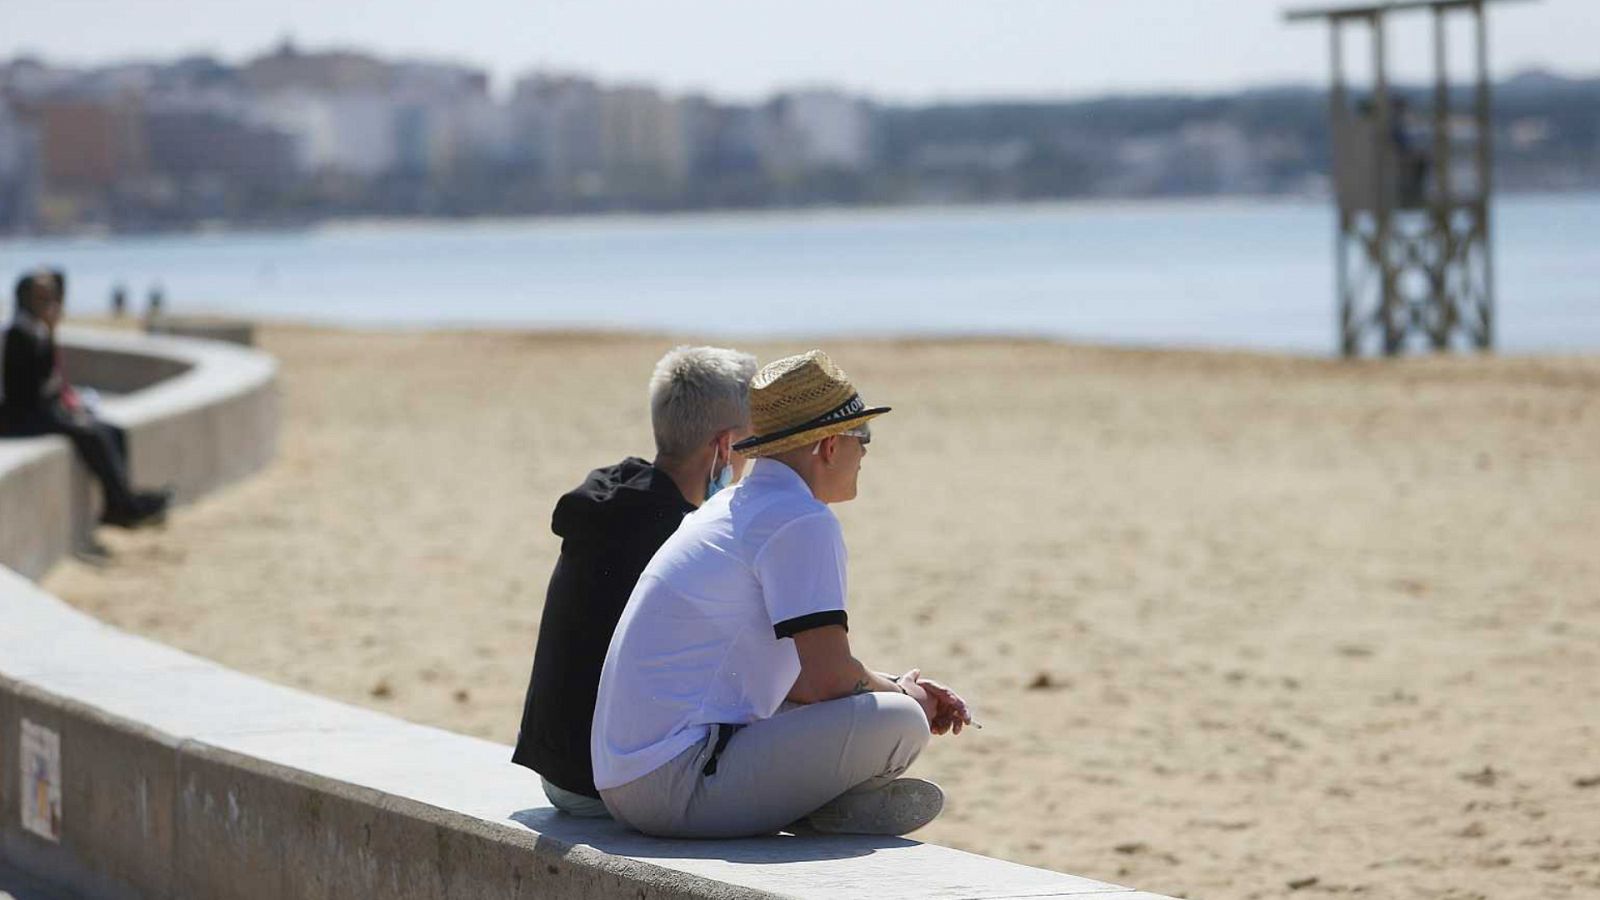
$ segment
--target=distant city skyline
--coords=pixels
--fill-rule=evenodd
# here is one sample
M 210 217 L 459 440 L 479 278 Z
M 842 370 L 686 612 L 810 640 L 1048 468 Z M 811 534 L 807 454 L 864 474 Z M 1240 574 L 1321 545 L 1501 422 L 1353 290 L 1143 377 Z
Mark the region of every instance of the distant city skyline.
M 507 93 L 514 77 L 529 71 L 577 71 L 610 81 L 645 81 L 675 93 L 700 92 L 749 100 L 794 87 L 830 86 L 891 101 L 926 102 L 944 99 L 1079 97 L 1105 93 L 1212 92 L 1283 83 L 1322 84 L 1328 75 L 1326 28 L 1284 23 L 1283 9 L 1308 5 L 1270 0 L 1075 2 L 1071 0 L 1009 0 L 1004 5 L 938 0 L 882 0 L 868 4 L 823 0 L 802 4 L 754 0 L 699 0 L 681 5 L 631 0 L 453 0 L 445 17 L 427 0 L 276 0 L 13 0 L 0 9 L 0 57 L 28 53 L 62 64 L 88 65 L 206 53 L 234 63 L 267 51 L 287 37 L 306 50 L 345 47 L 387 55 L 419 56 L 484 68 L 498 94 Z M 1582 76 L 1600 73 L 1593 46 L 1594 0 L 1490 3 L 1490 64 L 1496 78 L 1533 67 Z M 1397 79 L 1418 80 L 1432 64 L 1427 16 L 1415 13 L 1396 19 L 1390 38 Z M 1453 30 L 1452 65 L 1458 75 L 1470 74 L 1469 31 Z

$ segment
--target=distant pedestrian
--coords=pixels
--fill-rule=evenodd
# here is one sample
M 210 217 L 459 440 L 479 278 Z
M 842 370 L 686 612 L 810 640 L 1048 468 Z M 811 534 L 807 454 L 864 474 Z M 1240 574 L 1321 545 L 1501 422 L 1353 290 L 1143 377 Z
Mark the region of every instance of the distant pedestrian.
M 111 311 L 114 318 L 120 319 L 126 314 L 127 304 L 127 290 L 124 284 L 118 283 L 113 289 L 111 297 Z
M 64 312 L 65 275 L 58 270 L 40 269 L 22 276 L 15 287 L 16 313 L 4 339 L 3 395 L 0 399 L 0 436 L 22 437 L 55 434 L 70 438 L 82 460 L 102 485 L 104 501 L 102 523 L 131 528 L 157 521 L 164 515 L 169 499 L 167 492 L 135 492 L 128 483 L 126 435 L 121 429 L 97 417 L 83 395 L 65 379 L 55 333 Z
M 161 285 L 156 284 L 149 290 L 146 314 L 147 321 L 155 321 L 163 315 L 165 303 L 164 291 Z

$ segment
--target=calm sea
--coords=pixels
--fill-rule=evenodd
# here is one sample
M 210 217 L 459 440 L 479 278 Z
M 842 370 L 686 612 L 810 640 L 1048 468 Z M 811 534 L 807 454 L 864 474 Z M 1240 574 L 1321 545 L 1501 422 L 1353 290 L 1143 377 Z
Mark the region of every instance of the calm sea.
M 667 331 L 694 336 L 813 334 L 984 334 L 1037 335 L 1140 345 L 1238 347 L 1325 353 L 1333 346 L 1332 213 L 1319 202 L 1097 204 L 538 220 L 467 224 L 347 225 L 290 233 L 0 241 L 0 273 L 48 262 L 68 269 L 75 309 L 104 310 L 113 282 L 127 283 L 139 305 L 151 284 L 163 285 L 170 310 L 376 326 L 569 327 Z M 1600 195 L 1503 197 L 1496 206 L 1500 348 L 1517 353 L 1600 349 Z

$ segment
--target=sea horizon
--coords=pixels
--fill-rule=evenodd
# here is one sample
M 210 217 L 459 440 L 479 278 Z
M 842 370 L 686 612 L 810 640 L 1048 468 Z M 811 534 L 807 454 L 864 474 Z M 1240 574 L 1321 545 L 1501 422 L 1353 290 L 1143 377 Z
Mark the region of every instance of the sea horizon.
M 699 337 L 950 337 L 1038 339 L 1118 346 L 1271 351 L 1328 356 L 1334 349 L 1333 254 L 1334 210 L 1313 197 L 1091 198 L 1027 203 L 622 213 L 480 219 L 339 219 L 290 230 L 226 230 L 136 235 L 83 235 L 0 239 L 0 260 L 14 272 L 45 263 L 67 269 L 73 313 L 94 316 L 108 309 L 113 285 L 125 285 L 133 311 L 142 311 L 152 288 L 163 291 L 166 312 L 380 329 L 638 332 Z M 1514 354 L 1600 351 L 1600 254 L 1600 193 L 1517 194 L 1497 198 L 1495 221 L 1499 349 Z

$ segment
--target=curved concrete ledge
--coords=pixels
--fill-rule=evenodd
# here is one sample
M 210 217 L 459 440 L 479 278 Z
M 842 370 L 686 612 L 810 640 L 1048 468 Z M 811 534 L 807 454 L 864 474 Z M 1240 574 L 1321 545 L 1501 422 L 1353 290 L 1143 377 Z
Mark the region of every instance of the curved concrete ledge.
M 255 326 L 250 320 L 215 317 L 187 316 L 162 316 L 152 320 L 147 320 L 145 327 L 146 333 L 187 337 L 226 342 L 244 346 L 253 346 L 255 342 Z
M 534 775 L 509 763 L 509 747 L 402 721 L 269 683 L 104 625 L 43 592 L 20 575 L 0 567 L 0 857 L 17 869 L 97 898 L 705 898 L 990 898 L 1098 897 L 1155 900 L 1151 894 L 903 839 L 778 837 L 728 842 L 659 841 L 631 833 L 612 823 L 571 819 L 550 810 Z M 78 350 L 114 357 L 161 357 L 183 363 L 177 373 L 110 404 L 109 413 L 128 428 L 140 480 L 166 480 L 188 498 L 264 465 L 275 433 L 271 360 L 249 351 L 186 341 L 74 333 Z M 36 573 L 65 551 L 59 542 L 29 542 L 28 533 L 71 499 L 69 451 L 48 441 L 0 442 L 0 550 L 8 563 Z M 58 741 L 60 810 L 53 838 L 24 827 L 22 810 L 37 786 L 19 774 L 24 725 L 34 735 L 45 729 Z

